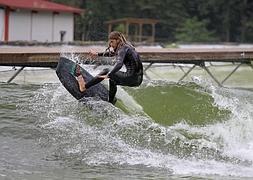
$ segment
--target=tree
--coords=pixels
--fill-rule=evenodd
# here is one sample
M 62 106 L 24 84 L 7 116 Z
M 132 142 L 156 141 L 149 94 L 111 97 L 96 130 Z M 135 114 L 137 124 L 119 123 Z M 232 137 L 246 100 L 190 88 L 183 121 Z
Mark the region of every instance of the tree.
M 184 23 L 179 27 L 177 28 L 176 33 L 176 39 L 181 42 L 212 42 L 217 40 L 214 35 L 214 33 L 207 30 L 205 21 L 199 21 L 196 16 L 192 18 L 186 19 Z
M 252 27 L 253 15 L 253 1 L 245 0 L 211 0 L 207 1 L 203 0 L 196 0 L 192 1 L 186 0 L 137 0 L 52 0 L 55 2 L 74 6 L 85 9 L 85 14 L 77 20 L 78 28 L 76 37 L 80 37 L 82 33 L 82 40 L 105 40 L 108 34 L 106 25 L 104 23 L 105 21 L 115 19 L 128 17 L 143 18 L 152 18 L 160 20 L 156 27 L 156 39 L 162 40 L 167 42 L 171 42 L 177 40 L 198 41 L 207 41 L 209 42 L 214 40 L 218 41 L 235 42 L 253 42 L 253 31 Z M 199 34 L 202 36 L 189 36 L 190 33 Z

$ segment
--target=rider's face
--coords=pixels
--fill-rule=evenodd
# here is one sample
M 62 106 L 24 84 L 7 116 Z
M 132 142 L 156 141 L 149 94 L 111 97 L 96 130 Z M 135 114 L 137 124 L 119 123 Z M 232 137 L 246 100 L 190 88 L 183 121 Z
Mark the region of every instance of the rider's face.
M 116 39 L 109 39 L 109 46 L 113 48 L 115 50 L 117 48 L 118 44 L 118 40 Z

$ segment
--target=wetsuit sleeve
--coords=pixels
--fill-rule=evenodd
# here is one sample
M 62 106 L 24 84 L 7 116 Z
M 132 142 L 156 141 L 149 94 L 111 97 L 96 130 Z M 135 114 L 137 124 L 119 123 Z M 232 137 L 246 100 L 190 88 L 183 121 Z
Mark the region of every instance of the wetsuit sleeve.
M 104 54 L 104 52 L 100 52 L 99 54 L 98 52 L 98 56 L 104 56 L 109 57 L 110 55 L 110 53 L 109 52 L 105 52 Z
M 102 52 L 98 53 L 98 57 L 99 56 L 111 57 L 115 56 L 115 53 L 114 52 L 110 52 L 106 51 L 108 52 Z
M 123 64 L 127 51 L 127 49 L 123 48 L 118 51 L 118 55 L 116 57 L 116 63 L 114 67 L 108 74 L 109 78 L 111 74 L 113 74 L 121 69 L 124 63 Z

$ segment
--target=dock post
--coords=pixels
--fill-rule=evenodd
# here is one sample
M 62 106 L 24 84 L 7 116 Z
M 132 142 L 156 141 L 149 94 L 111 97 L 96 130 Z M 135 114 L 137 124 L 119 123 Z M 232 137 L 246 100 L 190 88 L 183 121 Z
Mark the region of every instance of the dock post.
M 220 83 L 222 84 L 236 71 L 242 64 L 241 62 L 228 76 Z
M 182 72 L 186 73 L 184 69 L 180 66 L 178 67 L 180 68 Z
M 146 71 L 153 65 L 153 62 L 151 62 L 144 70 L 144 74 L 150 81 L 150 77 L 147 75 Z
M 206 71 L 212 78 L 220 87 L 223 87 L 221 83 L 216 79 L 205 65 L 202 65 L 204 66 L 200 66 L 205 70 L 206 70 Z
M 247 64 L 253 69 L 253 65 L 251 63 Z
M 25 67 L 26 66 L 22 66 L 11 78 L 6 82 L 9 83 L 22 71 Z
M 144 70 L 144 72 L 148 70 L 153 64 L 153 62 L 151 62 Z
M 179 82 L 183 80 L 196 66 L 196 64 L 195 64 L 182 76 L 184 77 L 182 77 L 177 81 Z

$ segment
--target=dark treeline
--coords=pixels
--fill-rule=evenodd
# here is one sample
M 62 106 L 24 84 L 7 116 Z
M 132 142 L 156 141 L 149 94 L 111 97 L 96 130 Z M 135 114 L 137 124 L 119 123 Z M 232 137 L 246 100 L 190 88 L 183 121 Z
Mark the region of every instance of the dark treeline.
M 105 40 L 107 36 L 107 27 L 104 23 L 105 21 L 115 19 L 129 17 L 158 19 L 160 21 L 156 26 L 156 37 L 157 41 L 170 42 L 233 42 L 246 43 L 253 42 L 253 1 L 247 0 L 180 0 L 97 0 L 53 0 L 54 2 L 67 4 L 70 5 L 85 9 L 85 13 L 83 15 L 76 18 L 76 25 L 75 40 Z

